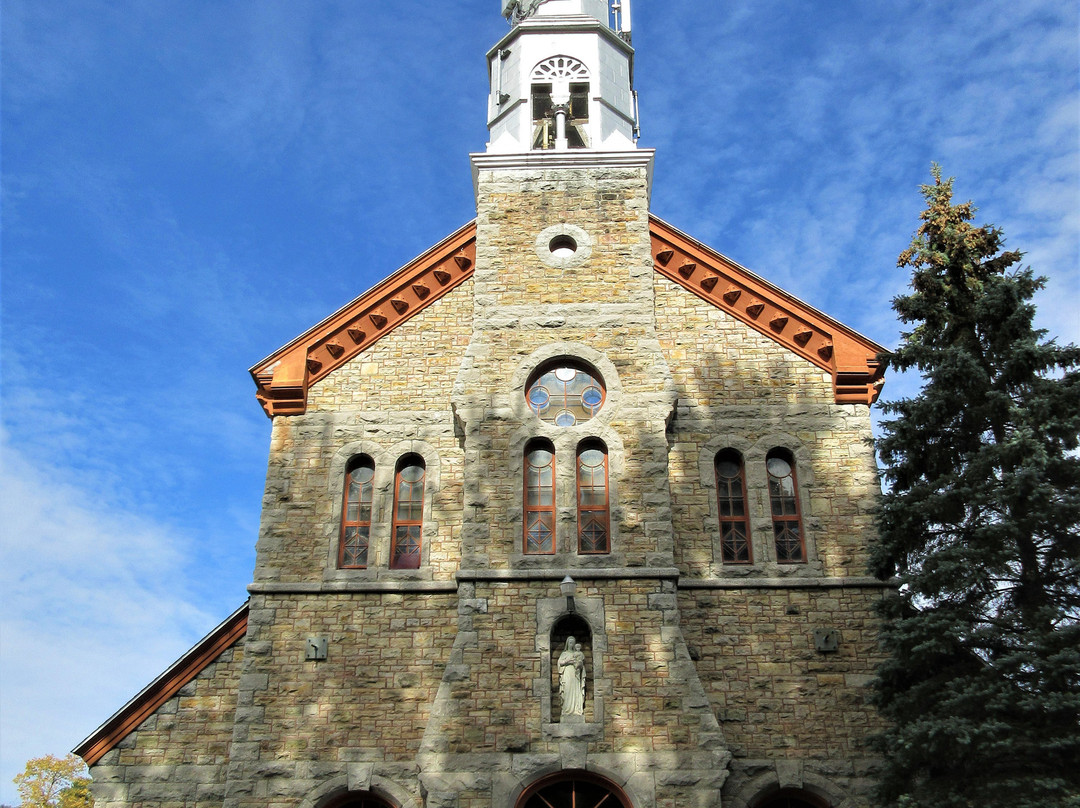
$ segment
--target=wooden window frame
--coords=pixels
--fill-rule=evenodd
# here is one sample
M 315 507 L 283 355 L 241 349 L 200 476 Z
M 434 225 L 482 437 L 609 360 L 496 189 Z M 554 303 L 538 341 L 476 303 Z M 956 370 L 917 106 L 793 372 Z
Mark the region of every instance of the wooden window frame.
M 426 463 L 420 455 L 410 454 L 402 457 L 397 463 L 394 482 L 393 515 L 391 533 L 390 569 L 418 569 L 422 565 L 423 543 L 423 514 L 425 502 L 425 489 L 427 477 Z M 419 496 L 413 496 L 406 502 L 419 504 L 419 514 L 418 518 L 400 519 L 399 509 L 402 503 L 401 492 L 403 484 L 408 485 L 411 495 L 418 490 Z M 417 546 L 415 553 L 403 554 L 399 556 L 398 548 L 399 542 L 399 532 L 401 528 L 416 529 Z M 414 482 L 402 479 L 402 471 L 414 467 L 419 467 L 422 471 L 420 479 Z M 400 559 L 413 557 L 417 560 L 415 564 L 402 564 Z
M 556 553 L 557 547 L 556 514 L 555 502 L 556 494 L 556 453 L 553 444 L 546 440 L 534 440 L 527 443 L 523 452 L 523 538 L 522 553 L 528 555 L 552 555 Z M 551 481 L 550 490 L 550 505 L 532 504 L 530 496 L 530 468 L 529 455 L 536 450 L 548 451 L 551 455 L 550 468 Z M 548 514 L 551 528 L 551 551 L 530 551 L 529 547 L 530 515 L 539 515 Z M 543 485 L 537 485 L 537 494 L 543 489 Z
M 609 455 L 606 446 L 600 440 L 585 440 L 577 448 L 575 465 L 577 518 L 577 552 L 582 555 L 602 555 L 611 553 L 610 510 Z M 603 505 L 583 505 L 582 464 L 582 457 L 584 453 L 591 450 L 601 451 L 603 459 Z M 598 522 L 603 526 L 605 543 L 603 549 L 583 549 L 583 530 L 586 517 Z
M 724 565 L 737 565 L 742 566 L 754 564 L 746 483 L 745 463 L 741 454 L 733 449 L 723 449 L 714 457 L 714 473 L 717 501 L 717 510 L 720 532 L 720 542 L 721 560 Z M 736 548 L 732 546 L 732 558 L 728 558 L 728 544 L 726 540 L 729 531 L 735 531 L 741 528 L 746 547 L 746 559 L 738 559 Z M 742 517 L 724 516 L 724 502 L 732 503 L 736 500 L 731 493 L 737 493 L 742 505 Z M 722 477 L 719 470 L 720 463 L 726 460 L 734 462 L 738 467 L 736 478 Z M 738 492 L 732 492 L 733 485 L 722 481 L 733 480 L 737 481 Z M 727 487 L 726 497 L 721 486 Z
M 364 453 L 351 458 L 346 465 L 342 506 L 341 526 L 339 537 L 338 567 L 342 569 L 364 569 L 368 567 L 369 556 L 371 548 L 371 535 L 375 465 L 373 459 Z M 367 533 L 367 541 L 364 550 L 364 564 L 346 564 L 346 555 L 347 544 L 346 537 L 349 528 L 355 528 L 358 537 L 366 527 Z M 360 486 L 360 494 L 357 500 L 357 518 L 349 519 L 349 510 L 351 494 L 355 486 Z M 373 477 L 366 484 L 354 482 L 352 475 L 360 468 L 369 468 Z M 367 489 L 367 500 L 364 499 L 364 488 L 365 484 Z M 366 520 L 364 516 L 364 507 L 366 503 Z
M 774 448 L 766 455 L 766 473 L 768 481 L 769 510 L 773 526 L 773 548 L 778 564 L 801 564 L 807 562 L 806 538 L 801 516 L 800 490 L 798 485 L 797 466 L 793 453 L 783 448 Z M 789 465 L 791 483 L 793 494 L 790 498 L 794 504 L 791 512 L 787 512 L 782 502 L 789 497 L 778 496 L 774 491 L 774 480 L 782 480 L 787 477 L 775 477 L 768 468 L 769 461 L 775 458 L 782 460 Z M 781 558 L 780 545 L 781 538 L 791 533 L 792 526 L 798 539 L 800 557 L 796 559 L 790 558 Z M 793 547 L 794 543 L 785 539 L 784 546 Z M 777 513 L 776 502 L 779 501 L 781 513 Z
M 550 793 L 545 795 L 551 788 L 566 785 L 572 789 L 571 805 L 575 808 L 633 808 L 629 798 L 617 784 L 600 775 L 582 770 L 564 770 L 544 776 L 523 790 L 515 802 L 515 808 L 527 808 L 531 804 L 537 803 L 554 808 L 565 808 L 561 800 L 556 800 L 557 805 L 549 800 Z M 577 784 L 599 787 L 608 793 L 597 802 L 583 802 L 577 798 Z

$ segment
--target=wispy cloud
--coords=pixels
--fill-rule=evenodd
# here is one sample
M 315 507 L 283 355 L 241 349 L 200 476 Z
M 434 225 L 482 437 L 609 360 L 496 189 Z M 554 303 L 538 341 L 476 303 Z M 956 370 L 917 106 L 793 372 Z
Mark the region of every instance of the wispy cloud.
M 112 503 L 112 492 L 97 478 L 75 477 L 61 464 L 50 466 L 32 462 L 0 436 L 0 522 L 3 526 L 0 573 L 5 608 L 0 613 L 0 662 L 4 686 L 0 690 L 3 731 L 0 736 L 0 771 L 8 782 L 28 757 L 65 752 L 139 690 L 225 615 L 207 613 L 197 602 L 191 587 L 191 547 L 187 537 Z

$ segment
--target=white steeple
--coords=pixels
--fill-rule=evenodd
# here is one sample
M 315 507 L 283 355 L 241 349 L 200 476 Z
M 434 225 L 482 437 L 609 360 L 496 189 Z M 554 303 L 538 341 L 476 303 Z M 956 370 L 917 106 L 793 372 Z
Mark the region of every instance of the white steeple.
M 489 154 L 520 154 L 528 152 L 582 150 L 611 151 L 635 150 L 637 133 L 636 98 L 632 88 L 633 50 L 629 43 L 629 0 L 616 1 L 610 11 L 606 0 L 502 0 L 503 12 L 512 22 L 512 29 L 488 54 L 491 93 L 488 106 Z

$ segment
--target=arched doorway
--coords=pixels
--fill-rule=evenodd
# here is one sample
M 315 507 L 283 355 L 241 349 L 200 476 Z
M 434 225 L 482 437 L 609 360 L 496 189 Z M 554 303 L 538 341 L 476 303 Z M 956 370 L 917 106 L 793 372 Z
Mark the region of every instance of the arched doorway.
M 770 795 L 759 802 L 755 803 L 755 808 L 830 808 L 829 803 L 815 796 L 800 790 L 790 789 L 784 789 Z
M 603 777 L 582 770 L 570 770 L 556 773 L 540 779 L 525 790 L 516 802 L 515 808 L 634 808 L 629 800 L 617 785 Z

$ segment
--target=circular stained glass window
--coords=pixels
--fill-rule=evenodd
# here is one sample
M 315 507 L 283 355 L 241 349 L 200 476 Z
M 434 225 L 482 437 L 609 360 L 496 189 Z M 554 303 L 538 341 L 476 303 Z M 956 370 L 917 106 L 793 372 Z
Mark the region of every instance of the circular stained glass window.
M 605 398 L 603 382 L 595 372 L 573 364 L 564 362 L 548 366 L 532 379 L 526 391 L 525 397 L 529 407 L 541 420 L 562 427 L 567 427 L 592 418 L 602 408 Z

